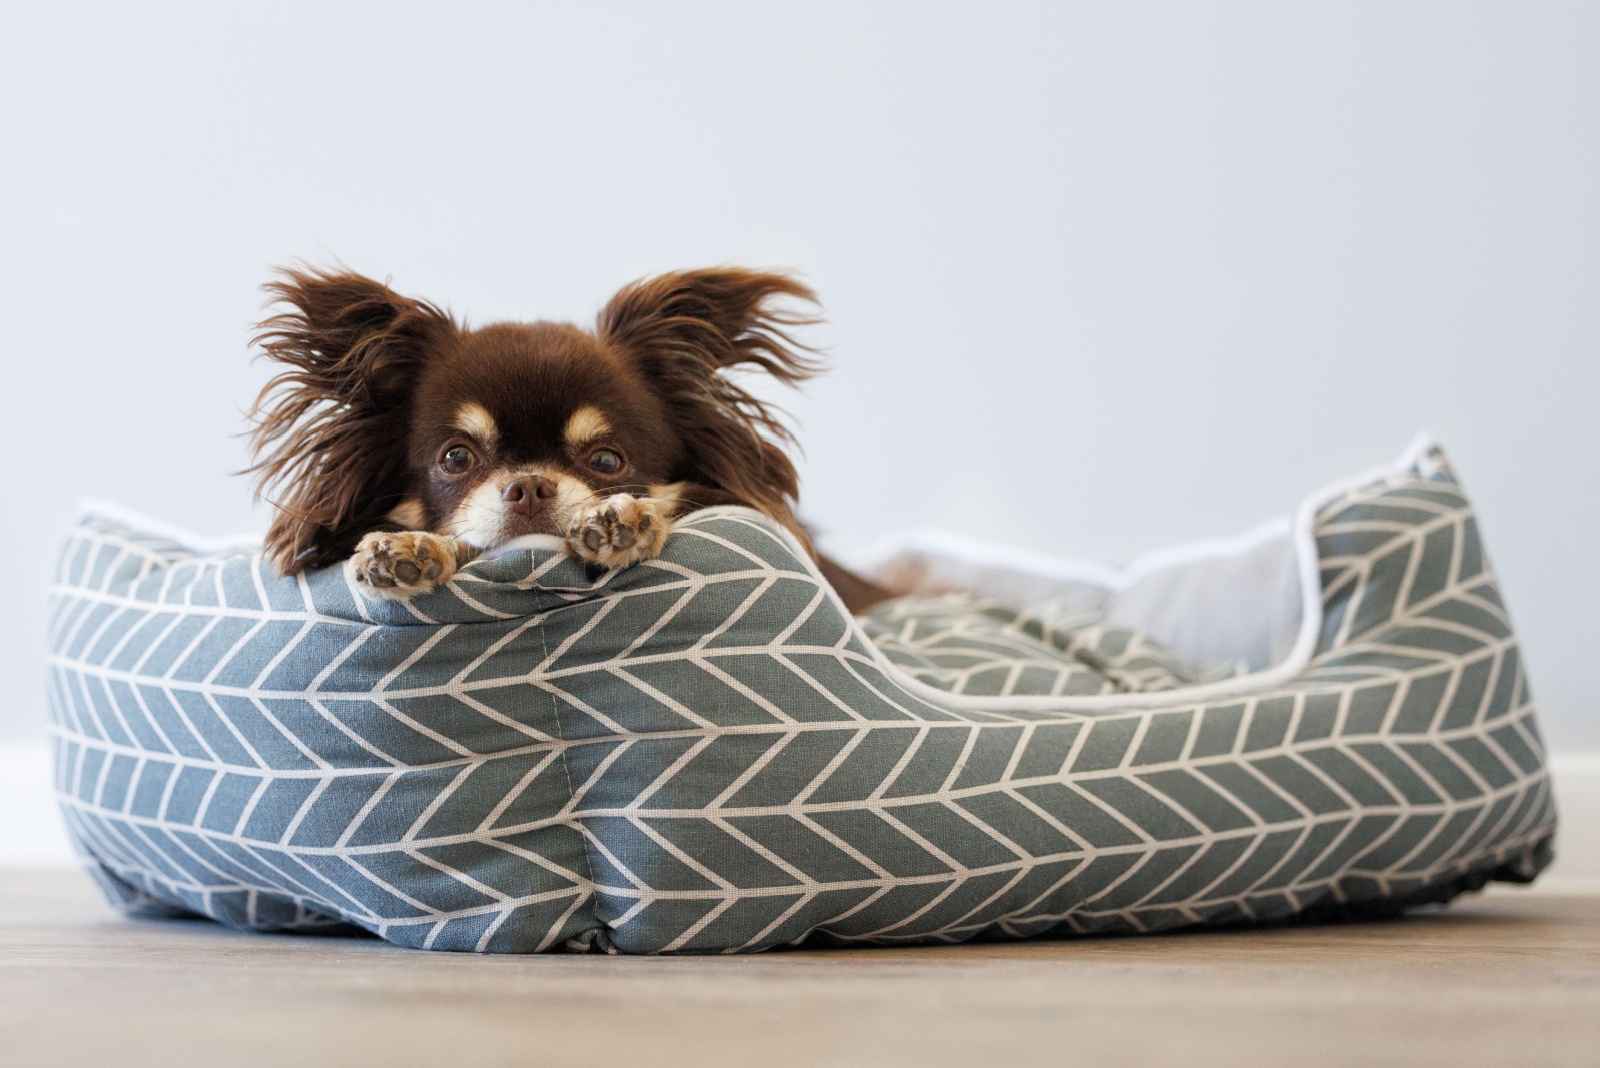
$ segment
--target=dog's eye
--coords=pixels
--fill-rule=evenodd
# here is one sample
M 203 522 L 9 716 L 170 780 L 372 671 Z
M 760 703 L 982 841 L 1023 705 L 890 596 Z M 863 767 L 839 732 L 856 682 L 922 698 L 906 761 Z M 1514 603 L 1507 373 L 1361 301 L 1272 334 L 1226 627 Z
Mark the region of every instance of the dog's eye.
M 620 454 L 613 450 L 602 448 L 594 451 L 589 458 L 590 466 L 599 473 L 608 475 L 617 473 L 625 464 Z
M 471 467 L 473 460 L 473 453 L 465 447 L 459 445 L 446 450 L 442 455 L 439 462 L 441 467 L 449 474 L 456 475 L 463 473 Z

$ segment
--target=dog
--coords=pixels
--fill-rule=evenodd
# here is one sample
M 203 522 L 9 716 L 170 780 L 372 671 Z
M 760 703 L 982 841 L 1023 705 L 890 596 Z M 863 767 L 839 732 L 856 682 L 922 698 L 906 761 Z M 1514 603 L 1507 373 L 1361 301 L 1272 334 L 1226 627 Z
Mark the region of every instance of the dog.
M 794 440 L 774 410 L 727 374 L 757 369 L 793 386 L 821 370 L 814 350 L 795 341 L 792 331 L 817 321 L 792 306 L 816 304 L 812 291 L 788 274 L 728 268 L 668 273 L 626 285 L 602 308 L 593 329 L 549 321 L 495 323 L 471 329 L 431 302 L 401 296 L 385 284 L 348 271 L 284 268 L 265 289 L 282 310 L 261 322 L 254 344 L 282 370 L 267 383 L 251 409 L 254 490 L 277 507 L 263 549 L 282 575 L 342 563 L 351 582 L 369 599 L 404 599 L 433 590 L 474 557 L 524 534 L 558 534 L 567 553 L 596 569 L 621 569 L 658 556 L 677 516 L 710 506 L 732 504 L 754 508 L 794 534 L 853 613 L 892 594 L 816 553 L 795 513 L 799 476 L 783 448 Z

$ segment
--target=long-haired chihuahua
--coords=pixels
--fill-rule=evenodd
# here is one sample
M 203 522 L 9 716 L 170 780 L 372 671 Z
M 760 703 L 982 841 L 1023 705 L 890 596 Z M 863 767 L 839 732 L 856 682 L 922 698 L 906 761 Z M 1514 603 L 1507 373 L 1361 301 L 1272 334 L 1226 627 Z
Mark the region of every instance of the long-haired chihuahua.
M 728 377 L 731 369 L 758 369 L 793 385 L 820 369 L 814 353 L 790 335 L 814 320 L 794 307 L 815 300 L 809 289 L 788 275 L 732 268 L 668 273 L 626 286 L 604 306 L 593 329 L 546 321 L 467 327 L 432 303 L 401 296 L 384 284 L 350 272 L 284 269 L 266 289 L 285 308 L 262 323 L 257 342 L 268 359 L 285 366 L 264 388 L 252 410 L 257 492 L 277 507 L 264 550 L 283 574 L 343 562 L 354 584 L 369 598 L 406 598 L 449 581 L 459 566 L 510 539 L 529 534 L 558 534 L 569 554 L 599 568 L 622 568 L 658 555 L 677 515 L 718 504 L 748 505 L 791 531 L 810 550 L 810 541 L 795 517 L 798 473 L 782 447 L 793 439 L 773 408 Z M 889 594 L 821 557 L 820 568 L 854 612 Z

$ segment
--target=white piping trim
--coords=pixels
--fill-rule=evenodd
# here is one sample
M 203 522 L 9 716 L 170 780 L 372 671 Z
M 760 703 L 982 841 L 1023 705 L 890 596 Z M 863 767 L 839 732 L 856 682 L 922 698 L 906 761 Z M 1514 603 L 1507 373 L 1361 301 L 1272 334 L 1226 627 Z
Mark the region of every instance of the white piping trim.
M 1056 558 L 1023 550 L 983 544 L 955 535 L 937 532 L 914 532 L 881 542 L 879 547 L 897 544 L 922 545 L 969 562 L 1005 566 L 1051 578 L 1085 582 L 1113 589 L 1123 588 L 1151 570 L 1199 560 L 1235 556 L 1285 532 L 1287 522 L 1300 579 L 1302 616 L 1295 644 L 1284 661 L 1269 668 L 1215 682 L 1154 692 L 1082 697 L 1040 696 L 989 697 L 953 694 L 921 682 L 895 665 L 852 623 L 880 670 L 903 689 L 932 703 L 978 711 L 1092 711 L 1180 704 L 1251 693 L 1287 683 L 1302 673 L 1309 664 L 1322 623 L 1320 569 L 1314 534 L 1315 517 L 1322 507 L 1355 488 L 1372 484 L 1411 467 L 1437 442 L 1424 431 L 1391 463 L 1325 486 L 1304 499 L 1291 520 L 1276 520 L 1231 539 L 1211 539 L 1147 553 L 1125 568 Z M 81 512 L 114 521 L 203 552 L 260 544 L 259 536 L 243 535 L 225 539 L 205 539 L 109 502 L 84 500 Z M 744 506 L 724 505 L 700 510 L 695 515 L 725 514 L 760 519 L 793 553 L 839 611 L 849 618 L 850 613 L 793 533 Z M 547 545 L 544 535 L 515 539 L 517 546 Z
M 216 537 L 205 537 L 113 502 L 89 497 L 80 499 L 78 507 L 80 518 L 99 518 L 124 525 L 138 532 L 166 539 L 186 548 L 203 554 L 238 548 L 259 548 L 264 540 L 261 534 L 239 534 Z
M 1293 527 L 1289 517 L 1280 517 L 1261 524 L 1237 537 L 1208 539 L 1150 551 L 1121 567 L 1095 562 L 1056 557 L 1026 549 L 979 541 L 957 533 L 929 528 L 917 528 L 888 534 L 863 551 L 850 554 L 848 564 L 870 572 L 875 571 L 901 553 L 918 553 L 955 559 L 963 563 L 1024 573 L 1055 581 L 1081 583 L 1115 591 L 1126 589 L 1151 572 L 1201 560 L 1239 556 L 1266 543 L 1289 536 Z

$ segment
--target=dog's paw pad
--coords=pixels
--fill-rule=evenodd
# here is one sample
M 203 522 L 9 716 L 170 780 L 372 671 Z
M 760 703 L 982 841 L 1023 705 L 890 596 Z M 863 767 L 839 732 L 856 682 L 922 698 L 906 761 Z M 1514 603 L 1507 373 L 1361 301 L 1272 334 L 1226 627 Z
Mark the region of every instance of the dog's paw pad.
M 670 525 L 667 513 L 657 501 L 621 493 L 607 498 L 598 504 L 578 511 L 569 525 L 566 541 L 568 551 L 580 560 L 608 568 L 622 568 L 659 555 Z
M 454 574 L 456 563 L 455 552 L 449 541 L 436 535 L 422 532 L 398 532 L 394 533 L 372 533 L 363 538 L 346 566 L 351 579 L 366 596 L 379 599 L 398 599 L 425 592 L 449 580 Z

